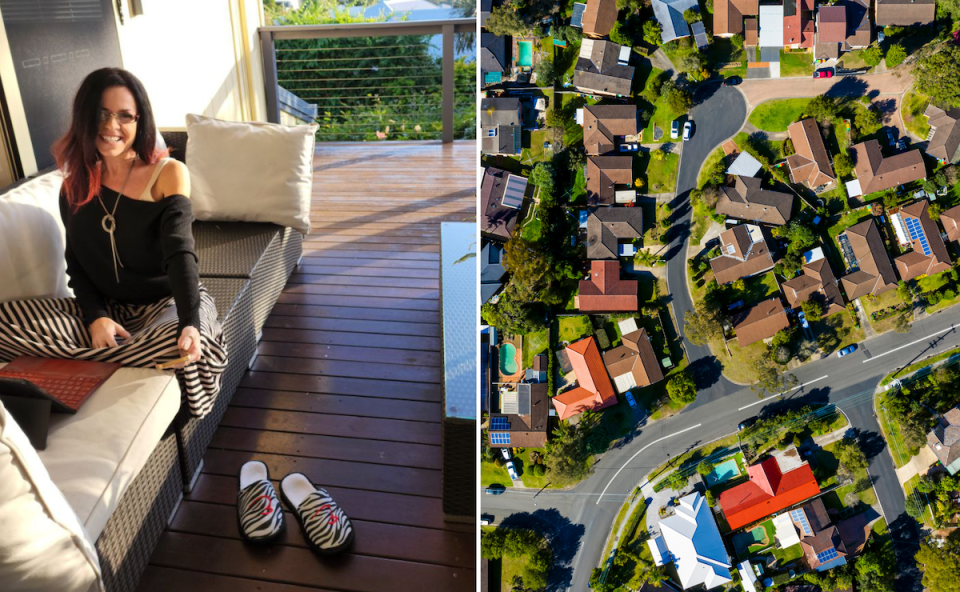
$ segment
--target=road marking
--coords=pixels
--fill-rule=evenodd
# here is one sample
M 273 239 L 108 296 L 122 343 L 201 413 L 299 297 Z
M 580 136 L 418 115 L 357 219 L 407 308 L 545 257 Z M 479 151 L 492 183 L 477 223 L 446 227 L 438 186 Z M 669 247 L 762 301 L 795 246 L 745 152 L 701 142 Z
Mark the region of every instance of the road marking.
M 826 375 L 810 381 L 799 385 L 787 391 L 788 393 L 793 391 L 804 387 L 813 383 L 827 378 Z M 739 408 L 739 410 L 743 410 L 748 408 L 759 404 L 764 403 L 770 402 L 770 399 L 761 399 L 761 400 Z
M 883 353 L 874 355 L 872 358 L 865 360 L 862 363 L 873 361 L 883 356 L 918 343 L 925 341 L 931 337 L 954 330 L 955 326 L 951 325 L 950 327 L 931 334 L 925 337 L 893 349 Z
M 642 448 L 632 456 L 624 464 L 614 475 L 601 493 L 596 503 L 598 505 L 606 491 L 622 470 L 638 455 L 651 446 L 664 440 L 691 430 L 701 427 L 702 423 L 697 425 L 684 429 L 654 441 Z

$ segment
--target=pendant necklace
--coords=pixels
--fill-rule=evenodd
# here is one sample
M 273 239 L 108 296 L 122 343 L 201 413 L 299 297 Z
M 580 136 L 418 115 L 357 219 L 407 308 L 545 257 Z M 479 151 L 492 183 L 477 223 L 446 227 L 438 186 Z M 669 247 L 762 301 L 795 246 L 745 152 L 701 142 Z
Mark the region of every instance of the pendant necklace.
M 119 257 L 114 235 L 116 227 L 115 213 L 120 202 L 127 183 L 132 173 L 136 159 L 132 159 L 130 167 L 124 181 L 118 194 L 112 211 L 108 210 L 104 204 L 100 194 L 98 193 L 98 200 L 105 212 L 105 216 L 102 219 L 102 229 L 109 234 L 113 258 L 116 281 L 119 285 L 119 278 L 118 267 L 124 267 Z

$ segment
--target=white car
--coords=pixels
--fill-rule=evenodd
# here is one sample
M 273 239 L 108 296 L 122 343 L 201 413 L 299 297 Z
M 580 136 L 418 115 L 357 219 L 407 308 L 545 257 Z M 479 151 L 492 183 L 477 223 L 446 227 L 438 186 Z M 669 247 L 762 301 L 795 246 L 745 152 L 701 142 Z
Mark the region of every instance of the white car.
M 485 518 L 482 518 L 480 521 L 480 525 L 483 526 L 491 525 L 490 524 L 490 520 Z
M 628 403 L 632 408 L 636 408 L 637 404 L 631 392 L 627 391 L 626 393 L 625 391 L 625 397 Z
M 507 462 L 505 466 L 511 479 L 515 481 L 520 480 L 514 464 L 512 460 Z
M 691 136 L 692 124 L 689 120 L 684 124 L 683 131 L 683 140 L 685 141 L 689 140 Z
M 679 139 L 679 129 L 680 131 L 679 121 L 674 120 L 671 125 L 671 139 Z
M 501 448 L 501 452 L 504 459 L 509 460 L 512 458 L 510 448 Z

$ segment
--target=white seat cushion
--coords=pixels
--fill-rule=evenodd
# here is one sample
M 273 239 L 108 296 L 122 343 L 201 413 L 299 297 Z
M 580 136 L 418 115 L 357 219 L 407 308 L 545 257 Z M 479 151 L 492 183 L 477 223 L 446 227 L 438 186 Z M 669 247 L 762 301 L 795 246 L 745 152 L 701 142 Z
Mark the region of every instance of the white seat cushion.
M 52 480 L 60 490 L 93 540 L 98 538 L 126 490 L 144 466 L 179 409 L 181 398 L 178 384 L 174 374 L 151 369 L 121 368 L 106 381 L 84 404 L 76 414 L 52 414 L 46 450 L 37 452 Z

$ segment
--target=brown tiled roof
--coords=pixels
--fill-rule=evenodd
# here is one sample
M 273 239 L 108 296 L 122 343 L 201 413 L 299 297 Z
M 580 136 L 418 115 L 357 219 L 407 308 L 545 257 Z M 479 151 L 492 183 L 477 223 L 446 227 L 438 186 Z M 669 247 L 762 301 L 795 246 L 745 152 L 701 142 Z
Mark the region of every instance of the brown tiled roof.
M 830 524 L 830 519 L 821 498 L 819 497 L 799 508 L 804 512 L 809 525 L 814 533 L 819 532 Z M 800 532 L 802 538 L 804 533 Z
M 722 285 L 772 269 L 774 261 L 765 239 L 754 243 L 751 240 L 748 225 L 744 224 L 724 232 L 720 235 L 721 247 L 721 255 L 710 260 L 710 264 L 718 283 Z M 755 227 L 757 234 L 761 231 Z
M 664 379 L 656 356 L 645 329 L 642 328 L 622 336 L 622 345 L 603 353 L 603 359 L 609 375 L 615 379 L 619 376 L 631 373 L 637 386 L 643 387 Z
M 581 52 L 575 67 L 573 81 L 574 86 L 586 92 L 600 94 L 629 96 L 635 69 L 631 66 L 618 64 L 621 45 L 603 40 L 584 39 L 581 45 Z M 583 56 L 589 52 L 588 57 Z
M 631 156 L 592 156 L 587 158 L 586 182 L 587 190 L 587 200 L 589 205 L 612 205 L 616 203 L 616 185 L 629 185 L 633 183 L 633 160 Z
M 815 59 L 835 59 L 839 57 L 839 51 L 840 45 L 839 43 L 817 42 L 814 49 Z
M 618 259 L 619 240 L 624 239 L 629 241 L 642 237 L 642 208 L 636 207 L 602 207 L 594 209 L 589 215 L 587 222 L 587 258 L 591 260 Z
M 816 555 L 830 549 L 835 549 L 838 557 L 846 557 L 847 553 L 846 549 L 835 526 L 829 526 L 816 534 L 815 536 L 803 538 L 800 543 L 806 557 L 808 565 L 812 568 L 819 567 L 821 564 Z
M 944 271 L 951 267 L 951 260 L 936 224 L 929 216 L 928 207 L 930 203 L 926 200 L 922 200 L 901 208 L 899 212 L 905 223 L 908 218 L 917 218 L 925 236 L 931 252 L 929 256 L 923 254 L 920 240 L 914 240 L 912 245 L 914 250 L 899 257 L 895 260 L 902 281 L 908 281 L 924 274 L 930 275 Z
M 792 213 L 793 199 L 792 195 L 780 192 L 762 189 L 761 178 L 745 177 L 737 175 L 733 186 L 723 186 L 716 207 L 716 212 L 726 216 L 775 225 L 782 225 L 789 221 Z
M 580 280 L 579 285 L 579 310 L 586 312 L 608 312 L 619 311 L 630 312 L 638 310 L 638 282 L 634 280 L 620 280 L 620 261 L 591 261 L 591 276 L 589 280 Z
M 636 136 L 638 132 L 637 109 L 635 105 L 589 105 L 584 107 L 583 118 L 583 141 L 588 155 L 596 155 L 610 152 L 616 150 L 615 138 L 622 136 Z
M 733 317 L 733 323 L 739 345 L 743 347 L 773 336 L 781 330 L 789 327 L 789 322 L 784 308 L 779 298 L 773 297 L 746 310 Z
M 518 385 L 518 388 L 529 388 L 530 406 L 530 415 L 492 413 L 489 417 L 506 417 L 509 425 L 509 430 L 490 430 L 489 433 L 510 432 L 510 446 L 528 448 L 526 447 L 540 448 L 544 446 L 547 440 L 547 435 L 549 416 L 550 397 L 547 383 L 531 383 L 533 384 Z M 489 444 L 494 447 L 501 446 L 493 443 Z
M 565 349 L 580 386 L 555 396 L 552 400 L 559 419 L 564 420 L 583 412 L 588 409 L 599 410 L 617 404 L 617 398 L 594 338 L 590 336 L 567 346 Z
M 952 241 L 956 240 L 960 240 L 960 206 L 956 206 L 941 213 L 940 220 L 948 236 L 948 239 Z
M 759 4 L 759 0 L 716 0 L 714 7 L 714 35 L 729 35 L 738 34 L 743 32 L 743 16 L 756 16 L 759 12 L 758 8 Z
M 847 35 L 844 46 L 845 51 L 852 48 L 865 47 L 870 44 L 871 40 L 872 23 L 870 17 L 869 0 L 845 0 L 839 4 L 845 7 L 847 16 Z
M 757 18 L 748 18 L 744 20 L 744 46 L 754 46 L 758 45 L 759 22 Z
M 838 532 L 848 554 L 853 555 L 858 555 L 865 545 L 872 531 L 864 511 L 845 520 L 840 521 L 837 525 Z
M 871 218 L 846 229 L 846 236 L 854 255 L 858 260 L 859 271 L 843 276 L 841 280 L 848 299 L 853 300 L 867 294 L 878 295 L 896 287 L 897 280 L 888 255 L 873 219 Z
M 483 232 L 506 240 L 511 238 L 519 216 L 520 210 L 505 206 L 501 203 L 509 173 L 501 169 L 489 167 L 485 169 L 481 184 L 481 198 L 482 212 L 481 223 Z
M 618 12 L 616 4 L 616 0 L 587 0 L 587 4 L 582 19 L 582 30 L 584 34 L 600 37 L 604 37 L 608 35 L 616 21 Z
M 902 184 L 926 178 L 925 166 L 919 148 L 887 158 L 883 158 L 877 140 L 870 140 L 853 146 L 853 156 L 856 172 L 862 192 L 865 195 L 896 187 Z
M 811 13 L 812 7 L 808 8 L 802 0 L 784 0 L 783 39 L 784 46 L 798 46 L 804 48 L 813 47 L 815 38 L 815 23 Z
M 924 112 L 929 124 L 935 131 L 925 151 L 929 155 L 941 160 L 954 163 L 960 160 L 960 125 L 956 125 L 960 119 L 960 109 L 952 108 L 948 111 L 940 109 L 931 103 Z
M 830 164 L 828 155 L 818 125 L 814 119 L 810 118 L 791 124 L 787 129 L 796 153 L 787 159 L 791 176 L 796 183 L 805 183 L 808 187 L 813 188 L 828 184 L 837 178 Z
M 841 43 L 845 41 L 847 28 L 847 18 L 845 6 L 840 5 L 832 6 L 821 6 L 818 11 L 819 20 L 818 35 L 819 42 L 832 42 Z
M 923 26 L 932 24 L 935 19 L 935 0 L 876 0 L 876 16 L 877 26 L 884 27 L 892 25 L 897 26 Z
M 825 257 L 811 263 L 804 265 L 802 274 L 782 284 L 783 291 L 792 309 L 796 308 L 815 295 L 825 308 L 824 316 L 828 316 L 845 310 L 843 300 L 830 265 Z

